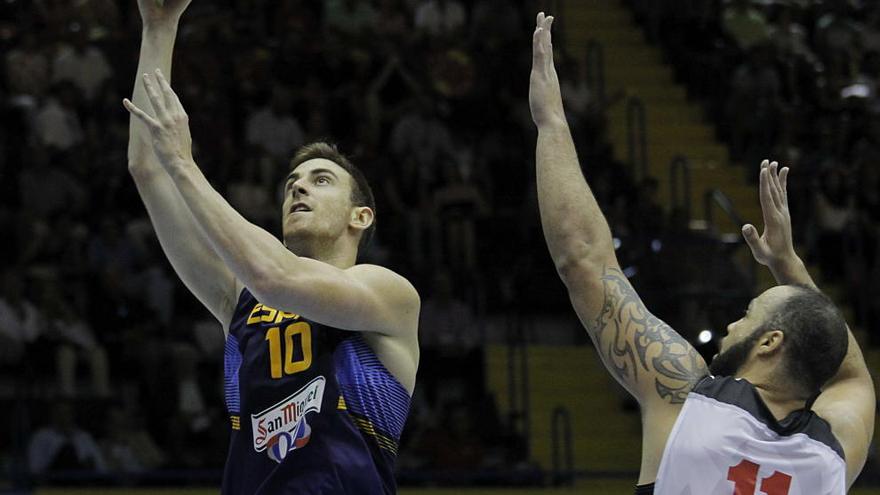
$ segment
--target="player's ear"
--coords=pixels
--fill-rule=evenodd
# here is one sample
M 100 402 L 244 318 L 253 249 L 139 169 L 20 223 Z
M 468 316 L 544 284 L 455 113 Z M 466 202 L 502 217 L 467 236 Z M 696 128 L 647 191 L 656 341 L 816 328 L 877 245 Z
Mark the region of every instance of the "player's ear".
M 351 216 L 349 225 L 354 228 L 362 231 L 367 229 L 374 223 L 374 213 L 371 208 L 364 206 L 353 207 L 351 211 Z
M 768 357 L 781 351 L 785 335 L 781 330 L 770 330 L 762 334 L 758 342 L 757 353 L 760 355 Z

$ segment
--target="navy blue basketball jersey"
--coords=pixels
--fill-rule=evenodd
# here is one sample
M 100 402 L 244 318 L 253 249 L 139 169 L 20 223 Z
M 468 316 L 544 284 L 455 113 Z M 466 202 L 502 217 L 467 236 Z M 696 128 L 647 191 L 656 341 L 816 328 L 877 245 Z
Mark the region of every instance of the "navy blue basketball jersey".
M 225 395 L 232 428 L 229 452 L 223 478 L 222 493 L 231 495 L 334 494 L 338 493 L 387 494 L 397 492 L 393 472 L 400 437 L 409 408 L 410 398 L 406 390 L 382 364 L 359 333 L 339 330 L 261 304 L 245 288 L 240 295 L 231 323 L 225 349 Z

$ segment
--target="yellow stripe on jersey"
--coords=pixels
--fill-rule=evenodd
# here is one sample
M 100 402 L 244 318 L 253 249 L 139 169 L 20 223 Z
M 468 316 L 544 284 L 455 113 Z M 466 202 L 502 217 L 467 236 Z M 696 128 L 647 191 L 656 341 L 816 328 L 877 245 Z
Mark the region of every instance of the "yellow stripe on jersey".
M 347 407 L 343 396 L 341 395 L 340 394 L 337 406 L 337 410 L 347 410 Z
M 232 430 L 240 430 L 240 417 L 238 416 L 230 416 Z
M 376 431 L 372 423 L 368 419 L 353 415 L 350 416 L 358 428 L 363 432 L 376 440 L 379 447 L 389 451 L 396 456 L 398 451 L 398 446 L 396 442 L 388 437 Z

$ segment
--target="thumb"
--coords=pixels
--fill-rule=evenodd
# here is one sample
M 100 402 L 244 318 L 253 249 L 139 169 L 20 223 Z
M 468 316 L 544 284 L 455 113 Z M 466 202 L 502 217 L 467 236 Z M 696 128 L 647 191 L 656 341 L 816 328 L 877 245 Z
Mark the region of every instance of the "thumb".
M 759 237 L 756 228 L 751 224 L 747 224 L 742 227 L 742 233 L 745 240 L 748 245 L 752 250 L 754 252 L 758 246 Z

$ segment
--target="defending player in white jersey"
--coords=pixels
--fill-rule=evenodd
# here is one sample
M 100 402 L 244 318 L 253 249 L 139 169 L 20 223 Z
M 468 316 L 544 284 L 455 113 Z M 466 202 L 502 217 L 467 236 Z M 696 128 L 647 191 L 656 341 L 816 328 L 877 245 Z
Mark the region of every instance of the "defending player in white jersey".
M 742 231 L 757 261 L 769 267 L 780 284 L 752 300 L 743 318 L 731 324 L 710 367 L 686 340 L 648 311 L 618 266 L 608 225 L 581 172 L 564 112 L 552 51 L 550 28 L 553 18 L 540 13 L 533 39 L 533 59 L 529 100 L 537 130 L 537 182 L 541 218 L 548 247 L 578 315 L 610 373 L 639 401 L 644 429 L 638 493 L 706 495 L 841 495 L 854 481 L 865 463 L 874 423 L 875 402 L 873 385 L 859 348 L 833 304 L 819 292 L 793 248 L 786 194 L 787 168 L 777 174 L 777 164 L 762 163 L 759 188 L 766 230 L 760 238 L 752 225 L 745 225 Z

